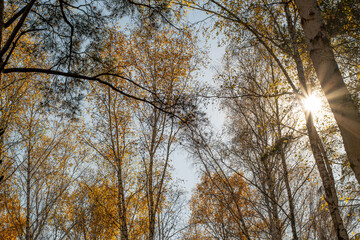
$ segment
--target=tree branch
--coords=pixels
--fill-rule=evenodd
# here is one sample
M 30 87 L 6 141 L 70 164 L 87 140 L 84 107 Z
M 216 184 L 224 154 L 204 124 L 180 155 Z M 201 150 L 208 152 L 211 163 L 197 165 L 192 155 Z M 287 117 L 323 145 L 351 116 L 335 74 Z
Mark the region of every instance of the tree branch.
M 48 69 L 32 68 L 8 68 L 3 70 L 4 75 L 5 74 L 10 73 L 38 73 L 55 75 L 60 76 L 86 80 L 91 81 L 97 82 L 108 87 L 116 92 L 117 92 L 123 95 L 132 99 L 147 103 L 164 113 L 169 114 L 178 118 L 181 120 L 181 117 L 177 116 L 173 113 L 158 106 L 154 103 L 152 101 L 129 94 L 111 84 L 111 83 L 105 81 L 95 76 L 87 76 L 75 73 L 67 72 L 63 72 L 55 70 Z M 119 77 L 123 78 L 127 80 L 127 78 L 116 75 Z
M 4 24 L 4 28 L 6 29 L 7 28 L 19 17 L 24 13 L 27 7 L 26 5 L 25 7 L 24 7 L 16 13 Z
M 0 52 L 0 60 L 8 50 L 10 48 L 11 44 L 14 40 L 17 34 L 20 30 L 25 21 L 25 20 L 34 4 L 35 4 L 36 0 L 32 0 L 26 7 L 26 8 L 23 13 L 21 18 L 15 27 L 10 36 L 4 45 Z

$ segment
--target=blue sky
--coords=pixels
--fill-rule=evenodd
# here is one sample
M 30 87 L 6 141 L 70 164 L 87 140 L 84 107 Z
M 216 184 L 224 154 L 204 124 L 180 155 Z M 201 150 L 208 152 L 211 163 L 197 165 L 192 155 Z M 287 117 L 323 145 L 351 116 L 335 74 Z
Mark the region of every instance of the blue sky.
M 199 173 L 195 165 L 194 167 L 193 161 L 189 155 L 185 150 L 181 149 L 177 149 L 173 155 L 174 177 L 177 179 L 184 180 L 182 185 L 189 194 L 199 180 Z M 221 67 L 221 61 L 226 47 L 218 47 L 218 39 L 210 39 L 206 41 L 203 37 L 199 42 L 200 48 L 207 46 L 208 48 L 208 53 L 209 63 L 206 68 L 202 71 L 203 73 L 197 81 L 213 85 L 214 83 L 213 79 L 216 73 L 215 69 Z M 219 106 L 213 103 L 208 105 L 206 110 L 207 116 L 216 131 L 220 131 L 224 122 L 225 114 L 219 110 Z M 201 12 L 192 10 L 188 16 L 188 21 L 192 23 L 198 22 L 206 18 L 208 16 Z

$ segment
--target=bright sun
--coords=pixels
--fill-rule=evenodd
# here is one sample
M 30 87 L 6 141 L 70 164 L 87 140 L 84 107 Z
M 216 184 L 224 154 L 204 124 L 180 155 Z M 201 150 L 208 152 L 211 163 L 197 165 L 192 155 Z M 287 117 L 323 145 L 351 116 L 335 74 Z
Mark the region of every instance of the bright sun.
M 319 110 L 320 110 L 321 106 L 321 101 L 319 97 L 312 95 L 310 95 L 304 99 L 303 102 L 305 109 L 311 112 L 315 112 Z

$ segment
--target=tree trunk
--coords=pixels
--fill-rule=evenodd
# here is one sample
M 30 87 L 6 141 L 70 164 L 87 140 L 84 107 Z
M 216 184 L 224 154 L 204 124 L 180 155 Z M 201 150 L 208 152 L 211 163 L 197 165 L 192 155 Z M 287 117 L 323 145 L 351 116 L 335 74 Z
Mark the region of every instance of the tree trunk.
M 289 218 L 292 231 L 293 238 L 294 240 L 298 240 L 297 232 L 296 227 L 295 208 L 294 201 L 290 185 L 289 179 L 289 175 L 285 156 L 284 147 L 285 146 L 281 146 L 280 149 L 280 153 L 281 163 L 283 171 L 285 185 L 288 199 L 289 207 Z M 278 102 L 276 98 L 277 119 L 278 123 L 277 127 L 279 136 L 279 139 L 283 138 L 282 137 L 280 125 L 280 120 L 278 112 Z
M 156 215 L 155 202 L 154 181 L 153 183 L 154 177 L 154 161 L 156 149 L 156 138 L 158 130 L 157 126 L 159 119 L 158 111 L 154 108 L 153 116 L 154 120 L 152 128 L 152 133 L 150 146 L 149 157 L 149 169 L 147 175 L 147 193 L 148 203 L 149 231 L 148 240 L 154 240 L 155 238 L 155 231 Z
M 298 240 L 297 232 L 296 227 L 295 208 L 294 201 L 290 185 L 288 168 L 287 166 L 285 154 L 285 148 L 282 143 L 280 147 L 280 152 L 281 164 L 282 166 L 284 179 L 287 195 L 289 206 L 289 219 L 292 231 L 293 238 L 294 240 Z M 278 139 L 275 141 L 280 141 L 282 138 L 281 123 L 279 107 L 279 102 L 278 98 L 275 98 L 276 111 L 276 115 L 277 127 Z M 275 78 L 272 63 L 271 61 L 271 69 L 273 84 L 275 80 Z M 276 87 L 276 92 L 274 93 L 278 94 L 278 90 Z M 276 86 L 276 84 L 273 85 Z
M 121 160 L 118 159 L 118 167 L 117 171 L 118 183 L 118 209 L 120 221 L 121 240 L 127 240 L 129 239 L 128 235 L 127 218 L 126 204 L 125 197 L 124 186 L 122 173 L 122 169 Z
M 155 238 L 155 228 L 156 216 L 156 212 L 154 204 L 154 198 L 153 179 L 153 158 L 151 155 L 150 160 L 149 172 L 148 181 L 148 186 L 149 212 L 149 235 L 148 240 L 154 240 Z
M 3 43 L 2 45 L 3 39 L 4 23 L 4 0 L 0 0 L 0 48 L 1 50 Z M 0 64 L 1 66 L 3 62 L 2 60 L 2 56 L 0 59 Z
M 307 113 L 305 109 L 303 109 L 304 114 L 305 114 L 307 130 L 310 143 L 314 158 L 320 174 L 325 192 L 325 199 L 328 204 L 334 227 L 337 234 L 338 239 L 349 239 L 348 235 L 344 226 L 340 213 L 335 185 L 335 181 L 333 176 L 331 167 L 321 140 L 314 125 L 312 116 L 311 112 Z M 285 12 L 288 26 L 288 30 L 291 38 L 291 42 L 293 49 L 293 55 L 296 65 L 298 76 L 302 91 L 304 96 L 308 95 L 310 91 L 307 86 L 304 71 L 303 65 L 297 46 L 295 39 L 295 35 L 294 26 L 289 11 L 288 6 L 285 6 Z
M 330 40 L 326 32 L 325 25 L 319 8 L 316 0 L 295 0 L 301 19 L 301 23 L 307 40 L 307 44 L 314 67 L 321 85 L 340 130 L 344 145 L 350 165 L 355 174 L 358 182 L 360 183 L 360 114 L 356 104 L 353 100 L 344 82 L 333 53 Z
M 269 198 L 269 203 L 268 208 L 269 206 L 270 222 L 270 229 L 271 239 L 275 240 L 280 239 L 282 239 L 281 222 L 280 218 L 279 217 L 277 201 L 275 191 L 274 176 L 272 172 L 272 168 L 270 166 L 269 168 L 268 159 L 264 157 L 263 162 L 265 173 L 265 187 L 264 185 L 265 192 L 268 192 L 268 194 L 265 198 Z
M 311 114 L 306 117 L 306 123 L 308 134 L 310 141 L 312 151 L 322 180 L 325 193 L 325 199 L 328 204 L 329 211 L 331 216 L 336 233 L 339 240 L 348 240 L 349 238 L 346 230 L 343 223 L 340 213 L 336 191 L 335 184 L 331 170 L 331 168 L 327 168 L 326 160 L 328 161 L 326 154 L 323 149 L 321 140 L 315 128 Z
M 114 99 L 112 100 L 111 90 L 109 89 L 107 90 L 108 102 L 108 107 L 107 112 L 109 120 L 109 128 L 110 136 L 114 158 L 117 168 L 116 167 L 117 181 L 117 197 L 118 203 L 117 203 L 120 225 L 120 240 L 128 240 L 129 238 L 127 220 L 127 213 L 125 191 L 124 187 L 123 164 L 122 166 L 123 160 L 124 155 L 119 148 L 121 144 L 119 126 L 122 122 L 118 119 L 117 114 L 116 107 L 112 108 L 112 101 L 117 101 Z M 112 134 L 112 129 L 115 129 L 115 135 Z
M 30 226 L 31 222 L 30 216 L 31 218 L 31 203 L 30 205 L 31 197 L 31 177 L 32 173 L 31 164 L 31 154 L 30 150 L 31 142 L 31 130 L 30 128 L 30 133 L 29 135 L 30 137 L 28 141 L 29 143 L 29 147 L 27 155 L 27 157 L 26 176 L 26 214 L 25 233 L 25 240 L 31 240 L 31 230 Z
M 0 50 L 2 47 L 3 32 L 4 26 L 4 0 L 0 0 Z M 0 124 L 0 164 L 2 164 L 3 143 L 3 136 L 5 132 L 5 128 L 3 125 L 3 121 L 1 121 Z M 2 86 L 2 74 L 0 71 L 0 86 Z M 0 175 L 0 185 L 4 177 L 3 175 Z M 0 58 L 0 66 L 1 66 L 3 62 L 2 58 Z M 3 114 L 1 111 L 1 116 L 3 116 Z

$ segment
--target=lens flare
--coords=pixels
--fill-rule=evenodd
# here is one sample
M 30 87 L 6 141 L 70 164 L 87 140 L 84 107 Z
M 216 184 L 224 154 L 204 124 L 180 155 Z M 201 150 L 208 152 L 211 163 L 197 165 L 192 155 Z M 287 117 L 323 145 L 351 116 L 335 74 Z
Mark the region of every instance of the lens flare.
M 321 109 L 321 101 L 319 97 L 312 95 L 310 95 L 303 100 L 303 104 L 306 110 L 310 111 L 311 112 L 315 112 Z

